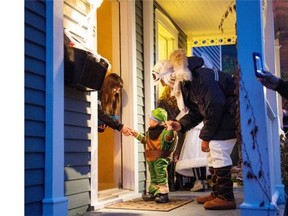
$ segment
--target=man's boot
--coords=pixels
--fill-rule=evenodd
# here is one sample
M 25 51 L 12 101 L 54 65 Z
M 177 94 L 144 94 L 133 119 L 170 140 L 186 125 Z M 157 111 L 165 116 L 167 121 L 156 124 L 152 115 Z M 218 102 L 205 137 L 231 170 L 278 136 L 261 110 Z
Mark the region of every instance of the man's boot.
M 208 210 L 223 210 L 236 209 L 236 203 L 233 191 L 233 183 L 231 177 L 231 166 L 227 166 L 227 167 L 220 168 L 216 168 L 215 167 L 214 172 L 216 176 L 216 182 L 218 194 L 216 198 L 210 201 L 204 203 L 204 208 Z
M 199 204 L 203 204 L 208 201 L 210 201 L 216 198 L 218 194 L 217 189 L 216 181 L 217 179 L 217 175 L 216 177 L 214 169 L 213 167 L 209 167 L 209 172 L 211 173 L 213 185 L 212 183 L 212 191 L 209 195 L 205 196 L 201 196 L 196 199 Z

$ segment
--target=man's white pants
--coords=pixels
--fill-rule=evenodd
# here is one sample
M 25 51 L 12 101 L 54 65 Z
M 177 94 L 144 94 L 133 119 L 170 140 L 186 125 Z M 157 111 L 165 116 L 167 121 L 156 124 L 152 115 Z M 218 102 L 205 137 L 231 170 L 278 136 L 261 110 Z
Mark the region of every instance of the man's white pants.
M 207 155 L 207 157 L 208 167 L 219 168 L 229 166 L 233 165 L 232 164 L 231 154 L 237 139 L 235 138 L 236 139 L 222 140 L 212 140 L 209 142 L 209 146 L 210 150 Z

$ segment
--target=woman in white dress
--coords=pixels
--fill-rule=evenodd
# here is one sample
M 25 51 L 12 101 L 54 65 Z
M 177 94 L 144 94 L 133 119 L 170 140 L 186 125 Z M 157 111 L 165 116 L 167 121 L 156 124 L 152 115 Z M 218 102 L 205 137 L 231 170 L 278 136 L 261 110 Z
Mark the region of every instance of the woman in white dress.
M 196 192 L 205 190 L 207 186 L 206 180 L 207 176 L 207 168 L 208 166 L 206 156 L 207 158 L 207 153 L 201 151 L 201 139 L 199 139 L 199 134 L 202 127 L 204 123 L 202 123 L 187 132 L 185 138 L 178 161 L 177 160 L 175 171 L 180 174 L 185 176 L 197 178 L 191 191 Z

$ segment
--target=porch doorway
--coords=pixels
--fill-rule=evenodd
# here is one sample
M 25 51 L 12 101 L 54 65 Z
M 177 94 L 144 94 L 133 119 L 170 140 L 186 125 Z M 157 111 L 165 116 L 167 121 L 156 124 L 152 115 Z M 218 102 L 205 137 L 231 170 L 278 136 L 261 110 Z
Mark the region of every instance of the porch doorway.
M 118 197 L 127 191 L 123 189 L 122 160 L 122 142 L 120 133 L 108 127 L 103 133 L 98 133 L 98 153 L 97 157 L 98 163 L 98 191 L 97 198 L 98 202 L 110 200 Z M 104 0 L 101 6 L 97 11 L 97 49 L 99 53 L 110 61 L 112 68 L 108 73 L 113 72 L 121 76 L 120 69 L 120 63 L 119 36 L 119 23 L 118 16 L 114 15 L 118 13 L 119 1 Z M 121 110 L 118 110 L 119 116 L 121 116 Z

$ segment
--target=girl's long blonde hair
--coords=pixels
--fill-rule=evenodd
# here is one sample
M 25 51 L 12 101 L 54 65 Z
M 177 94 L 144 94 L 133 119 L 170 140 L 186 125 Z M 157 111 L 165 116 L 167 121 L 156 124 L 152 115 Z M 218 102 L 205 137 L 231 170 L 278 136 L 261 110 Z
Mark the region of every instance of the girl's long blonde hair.
M 106 113 L 110 115 L 115 115 L 118 113 L 121 99 L 121 94 L 117 92 L 116 94 L 114 89 L 118 88 L 122 89 L 123 87 L 123 81 L 121 77 L 115 73 L 111 73 L 105 77 L 102 87 L 99 93 L 101 103 L 103 111 Z

